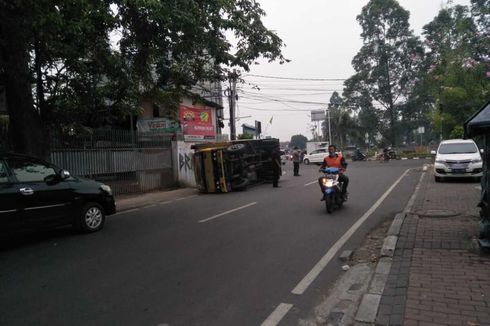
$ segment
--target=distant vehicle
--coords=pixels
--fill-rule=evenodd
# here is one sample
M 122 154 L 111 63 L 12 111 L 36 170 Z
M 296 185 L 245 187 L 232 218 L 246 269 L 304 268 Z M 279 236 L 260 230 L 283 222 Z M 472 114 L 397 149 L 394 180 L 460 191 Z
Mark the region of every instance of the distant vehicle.
M 280 150 L 280 154 L 281 162 L 284 166 L 286 163 L 285 161 L 288 159 L 288 154 L 287 154 L 282 150 Z
M 5 231 L 22 228 L 50 228 L 70 224 L 78 230 L 85 232 L 94 232 L 103 228 L 106 215 L 114 214 L 116 210 L 114 197 L 109 186 L 92 180 L 79 178 L 71 176 L 68 171 L 36 158 L 18 154 L 0 153 L 0 230 Z
M 319 149 L 313 150 L 312 152 L 305 155 L 303 159 L 303 163 L 307 165 L 311 163 L 322 163 L 324 159 L 325 156 L 328 155 L 328 148 L 321 148 Z
M 324 148 L 328 148 L 328 142 L 309 141 L 310 142 L 306 142 L 306 150 L 307 154 L 309 154 L 315 150 Z
M 441 181 L 445 178 L 452 178 L 471 177 L 479 180 L 482 176 L 482 158 L 479 150 L 475 142 L 470 139 L 466 140 L 460 139 L 450 139 L 441 142 L 436 152 L 431 153 L 436 154 L 434 168 L 435 181 L 437 182 Z

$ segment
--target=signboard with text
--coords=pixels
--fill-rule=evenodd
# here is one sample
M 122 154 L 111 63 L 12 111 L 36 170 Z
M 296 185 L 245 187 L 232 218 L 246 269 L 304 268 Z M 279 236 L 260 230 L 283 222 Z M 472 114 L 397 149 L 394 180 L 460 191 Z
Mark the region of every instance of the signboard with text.
M 325 115 L 326 117 L 325 110 L 314 110 L 312 111 L 311 112 L 311 121 L 321 121 L 325 120 Z
M 179 122 L 164 118 L 155 118 L 151 119 L 138 119 L 137 124 L 137 130 L 141 132 L 155 132 L 168 133 L 172 133 L 180 131 L 180 127 Z
M 211 108 L 205 107 L 192 107 L 181 105 L 180 108 L 180 118 L 182 129 L 184 136 L 184 140 L 207 140 L 216 138 L 215 124 L 213 122 L 213 112 Z

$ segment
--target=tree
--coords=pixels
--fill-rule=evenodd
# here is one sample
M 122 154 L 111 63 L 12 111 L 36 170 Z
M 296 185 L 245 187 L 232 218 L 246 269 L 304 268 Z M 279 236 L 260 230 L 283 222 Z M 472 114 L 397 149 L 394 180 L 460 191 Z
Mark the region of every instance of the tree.
M 305 149 L 306 148 L 306 144 L 308 140 L 307 137 L 304 136 L 300 134 L 296 135 L 294 135 L 292 136 L 289 144 L 288 147 L 291 148 L 297 147 L 301 149 Z
M 337 92 L 334 92 L 330 98 L 330 103 L 328 104 L 328 108 L 330 116 L 330 125 L 328 119 L 328 114 L 322 125 L 325 138 L 329 137 L 329 124 L 331 129 L 330 132 L 332 137 L 331 142 L 342 148 L 346 144 L 349 136 L 353 139 L 358 137 L 358 129 L 353 118 L 351 116 L 351 110 L 345 105 L 344 100 Z
M 375 108 L 376 114 L 380 120 L 378 127 L 382 135 L 386 137 L 393 146 L 396 144 L 396 125 L 399 118 L 400 104 L 404 103 L 409 96 L 416 78 L 416 69 L 422 53 L 422 48 L 418 39 L 409 28 L 409 12 L 403 9 L 396 0 L 371 0 L 362 10 L 361 14 L 357 18 L 363 30 L 361 34 L 364 44 L 352 62 L 356 74 L 346 81 L 344 94 L 350 98 L 350 102 L 358 102 L 367 100 L 360 97 L 367 97 L 368 101 L 374 104 L 370 108 Z
M 286 61 L 281 53 L 282 39 L 264 26 L 261 19 L 266 14 L 255 0 L 191 1 L 161 1 L 157 0 L 137 1 L 116 0 L 112 1 L 40 0 L 11 1 L 0 0 L 0 84 L 5 85 L 12 147 L 16 151 L 43 157 L 48 155 L 48 130 L 61 124 L 87 124 L 97 126 L 111 123 L 137 111 L 140 100 L 151 97 L 176 109 L 180 98 L 201 80 L 222 80 L 231 68 L 239 67 L 245 70 L 260 56 L 273 60 Z M 118 49 L 111 47 L 110 35 L 115 33 L 120 36 Z M 237 42 L 235 49 L 225 37 L 228 31 L 233 32 Z
M 436 110 L 431 113 L 431 120 L 442 138 L 451 137 L 451 135 L 461 135 L 460 127 L 466 119 L 487 101 L 490 88 L 487 75 L 490 68 L 488 53 L 490 53 L 489 31 L 490 27 L 489 12 L 490 0 L 472 0 L 470 9 L 465 6 L 457 6 L 441 9 L 437 16 L 428 24 L 424 26 L 425 45 L 427 49 L 427 55 L 425 65 L 427 73 L 424 81 L 424 90 L 432 100 Z

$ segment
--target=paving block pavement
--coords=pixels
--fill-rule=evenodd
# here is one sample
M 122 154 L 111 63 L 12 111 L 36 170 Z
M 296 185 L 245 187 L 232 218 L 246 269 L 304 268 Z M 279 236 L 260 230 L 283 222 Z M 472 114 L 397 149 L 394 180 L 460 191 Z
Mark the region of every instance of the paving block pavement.
M 392 264 L 379 305 L 376 320 L 376 325 L 490 325 L 490 255 L 481 253 L 477 250 L 472 249 L 472 239 L 478 235 L 479 218 L 477 204 L 480 197 L 479 183 L 468 181 L 455 181 L 436 183 L 430 171 L 425 174 L 418 195 L 411 210 L 407 215 L 401 228 L 393 258 Z

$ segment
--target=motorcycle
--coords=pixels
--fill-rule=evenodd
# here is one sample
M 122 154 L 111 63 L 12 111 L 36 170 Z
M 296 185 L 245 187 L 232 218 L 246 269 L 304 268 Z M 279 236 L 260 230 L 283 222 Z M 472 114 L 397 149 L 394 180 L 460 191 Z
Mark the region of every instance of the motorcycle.
M 357 150 L 355 151 L 352 157 L 353 162 L 354 161 L 362 161 L 366 160 L 366 157 L 365 156 L 361 151 Z
M 323 191 L 324 199 L 326 207 L 327 213 L 332 213 L 334 208 L 338 207 L 339 208 L 342 206 L 345 200 L 342 195 L 342 185 L 339 181 L 339 176 L 340 170 L 337 168 L 328 167 L 320 170 L 324 173 L 324 176 L 320 178 L 321 187 Z

